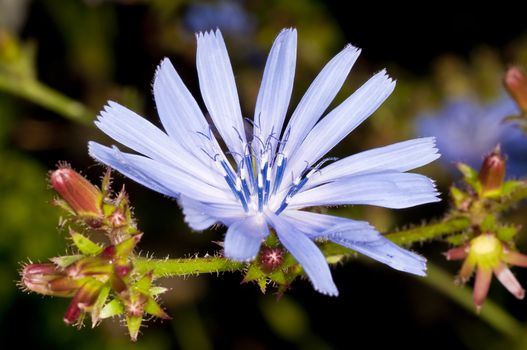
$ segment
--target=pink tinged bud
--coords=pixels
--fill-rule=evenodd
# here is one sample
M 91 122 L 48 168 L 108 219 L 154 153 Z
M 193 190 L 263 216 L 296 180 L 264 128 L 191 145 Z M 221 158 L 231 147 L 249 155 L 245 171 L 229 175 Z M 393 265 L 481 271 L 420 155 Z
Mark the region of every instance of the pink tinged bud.
M 102 287 L 102 283 L 94 280 L 90 280 L 83 285 L 76 293 L 73 298 L 64 316 L 64 322 L 71 325 L 78 321 L 82 313 L 82 312 L 89 311 L 96 301 L 100 292 Z
M 261 249 L 260 257 L 260 261 L 262 269 L 266 272 L 270 272 L 274 270 L 282 264 L 284 259 L 284 251 L 279 248 L 273 248 L 265 247 Z
M 449 250 L 444 254 L 447 260 L 462 260 L 466 258 L 468 254 L 468 248 L 467 246 L 464 246 L 460 247 L 456 247 Z
M 506 162 L 505 158 L 501 153 L 499 145 L 495 150 L 485 157 L 480 170 L 479 175 L 479 180 L 482 186 L 483 193 L 487 193 L 501 190 L 503 183 L 505 175 L 505 168 Z
M 21 273 L 22 276 L 21 285 L 29 290 L 40 294 L 47 295 L 64 297 L 68 297 L 73 295 L 79 286 L 78 282 L 67 277 L 65 273 L 57 268 L 56 265 L 48 263 L 49 264 L 32 264 L 25 266 Z
M 99 190 L 82 176 L 69 167 L 61 166 L 51 174 L 50 178 L 52 186 L 67 203 L 76 214 L 86 214 L 94 216 L 101 216 L 102 212 L 100 206 L 102 194 Z
M 480 310 L 488 294 L 489 289 L 492 277 L 492 269 L 483 268 L 479 267 L 477 270 L 476 275 L 473 293 L 473 299 L 478 311 Z
M 518 299 L 523 299 L 525 296 L 525 291 L 510 270 L 504 263 L 503 263 L 494 269 L 494 274 L 495 272 L 497 278 L 506 289 Z
M 527 112 L 527 76 L 521 68 L 513 66 L 508 69 L 504 77 L 504 84 L 506 89 L 516 102 L 520 108 L 523 112 Z

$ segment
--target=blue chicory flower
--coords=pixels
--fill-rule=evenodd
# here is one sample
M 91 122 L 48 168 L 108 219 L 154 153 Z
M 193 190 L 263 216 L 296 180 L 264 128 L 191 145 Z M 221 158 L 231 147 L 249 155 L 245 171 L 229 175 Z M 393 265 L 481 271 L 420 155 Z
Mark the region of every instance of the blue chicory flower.
M 95 124 L 115 140 L 140 154 L 124 153 L 114 146 L 110 148 L 94 142 L 89 142 L 89 151 L 92 157 L 151 189 L 178 199 L 188 224 L 195 230 L 203 230 L 219 222 L 228 227 L 224 243 L 224 256 L 237 261 L 249 261 L 255 258 L 272 227 L 283 245 L 302 266 L 317 291 L 330 295 L 338 294 L 325 258 L 315 243 L 316 240 L 329 240 L 350 248 L 397 269 L 418 275 L 425 275 L 426 259 L 399 247 L 379 234 L 369 223 L 301 210 L 308 207 L 359 204 L 365 204 L 393 208 L 405 208 L 439 200 L 433 181 L 422 175 L 405 172 L 439 158 L 432 138 L 414 139 L 352 155 L 322 167 L 324 155 L 376 110 L 394 89 L 395 83 L 383 70 L 375 75 L 337 107 L 320 119 L 340 89 L 361 51 L 349 44 L 323 68 L 298 105 L 282 133 L 293 85 L 296 57 L 297 30 L 285 29 L 276 38 L 267 60 L 254 114 L 252 139 L 246 134 L 233 73 L 223 38 L 219 30 L 197 34 L 197 68 L 202 96 L 213 123 L 229 152 L 224 152 L 203 113 L 167 58 L 162 61 L 155 75 L 153 91 L 164 132 L 133 112 L 114 102 L 108 102 Z
M 512 177 L 526 176 L 527 172 L 527 142 L 522 130 L 512 123 L 503 122 L 505 117 L 520 114 L 518 106 L 509 96 L 504 96 L 492 102 L 484 104 L 475 98 L 463 97 L 448 100 L 440 110 L 434 112 L 430 111 L 421 114 L 416 119 L 418 135 L 429 136 L 434 135 L 437 139 L 437 145 L 443 155 L 442 160 L 444 165 L 455 174 L 459 173 L 454 165 L 458 162 L 463 162 L 475 168 L 479 168 L 484 156 L 489 153 L 500 143 L 502 151 L 507 155 L 507 176 Z
M 246 35 L 253 32 L 255 24 L 254 20 L 244 8 L 242 3 L 238 1 L 221 1 L 217 3 L 191 3 L 186 11 L 183 21 L 187 29 L 194 32 L 216 27 L 221 28 L 224 33 L 232 35 Z

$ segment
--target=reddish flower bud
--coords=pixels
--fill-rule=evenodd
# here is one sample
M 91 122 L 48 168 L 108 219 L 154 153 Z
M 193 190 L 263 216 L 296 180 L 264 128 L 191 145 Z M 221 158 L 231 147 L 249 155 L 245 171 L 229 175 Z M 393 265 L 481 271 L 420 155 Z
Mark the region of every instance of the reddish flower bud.
M 82 176 L 69 167 L 61 166 L 51 174 L 50 180 L 53 187 L 60 195 L 74 212 L 81 215 L 101 216 L 102 212 L 100 206 L 101 198 L 102 194 L 98 189 Z
M 495 150 L 485 157 L 480 170 L 479 175 L 479 180 L 482 186 L 483 193 L 491 193 L 495 191 L 499 191 L 503 184 L 505 173 L 506 159 L 501 153 L 500 147 L 498 145 Z
M 80 287 L 75 294 L 64 316 L 64 322 L 68 324 L 74 324 L 79 318 L 84 311 L 89 311 L 96 301 L 99 294 L 101 290 L 102 285 L 103 284 L 95 280 L 90 280 Z
M 22 277 L 21 284 L 26 289 L 40 294 L 65 297 L 72 296 L 78 288 L 79 286 L 78 282 L 68 277 L 65 272 L 59 269 L 56 265 L 49 263 L 45 264 L 31 264 L 24 267 L 21 273 Z
M 519 67 L 513 66 L 508 69 L 504 77 L 504 83 L 505 87 L 510 94 L 514 99 L 520 108 L 523 112 L 527 112 L 527 76 L 523 70 Z
M 284 259 L 284 251 L 280 248 L 273 248 L 265 247 L 261 249 L 260 257 L 260 261 L 263 271 L 270 272 L 274 270 L 282 264 Z

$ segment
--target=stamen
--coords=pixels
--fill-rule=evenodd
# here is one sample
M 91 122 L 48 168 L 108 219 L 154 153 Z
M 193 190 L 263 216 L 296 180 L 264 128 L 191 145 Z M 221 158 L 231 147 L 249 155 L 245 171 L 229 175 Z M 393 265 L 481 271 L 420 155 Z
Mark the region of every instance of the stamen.
M 271 168 L 268 166 L 266 166 L 265 171 L 265 175 L 264 196 L 264 204 L 267 204 L 269 199 L 270 193 L 271 172 Z
M 273 189 L 272 194 L 275 195 L 281 183 L 286 165 L 287 161 L 283 154 L 279 153 L 276 158 L 277 167 L 274 184 L 273 185 Z
M 290 196 L 286 196 L 282 202 L 280 206 L 275 212 L 276 215 L 278 215 L 285 210 L 289 203 Z
M 262 174 L 260 171 L 258 174 L 258 209 L 261 213 L 263 210 L 263 181 Z

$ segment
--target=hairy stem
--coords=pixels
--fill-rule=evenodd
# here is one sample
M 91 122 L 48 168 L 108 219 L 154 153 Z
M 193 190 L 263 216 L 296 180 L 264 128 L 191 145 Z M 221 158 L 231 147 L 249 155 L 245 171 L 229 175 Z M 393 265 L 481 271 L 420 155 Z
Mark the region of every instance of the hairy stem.
M 240 270 L 245 267 L 245 263 L 235 262 L 222 257 L 213 257 L 178 259 L 149 259 L 140 257 L 136 259 L 135 264 L 137 270 L 143 272 L 152 271 L 155 277 L 184 276 L 191 274 L 227 272 Z M 452 218 L 440 222 L 384 235 L 397 244 L 408 245 L 426 240 L 431 240 L 455 233 L 468 227 L 470 224 L 469 220 L 465 218 Z M 350 255 L 354 253 L 352 250 L 334 243 L 329 242 L 322 245 L 321 248 L 324 254 L 330 262 L 336 261 L 335 257 L 345 255 Z
M 0 90 L 25 99 L 50 110 L 70 120 L 86 125 L 91 125 L 95 114 L 90 111 L 81 103 L 72 99 L 49 87 L 33 79 L 22 78 L 5 74 L 0 74 Z
M 241 270 L 246 265 L 243 263 L 237 262 L 221 257 L 207 257 L 199 258 L 178 259 L 159 259 L 137 258 L 134 264 L 138 272 L 143 272 L 152 271 L 155 277 L 159 277 L 182 276 L 205 273 L 215 273 Z

